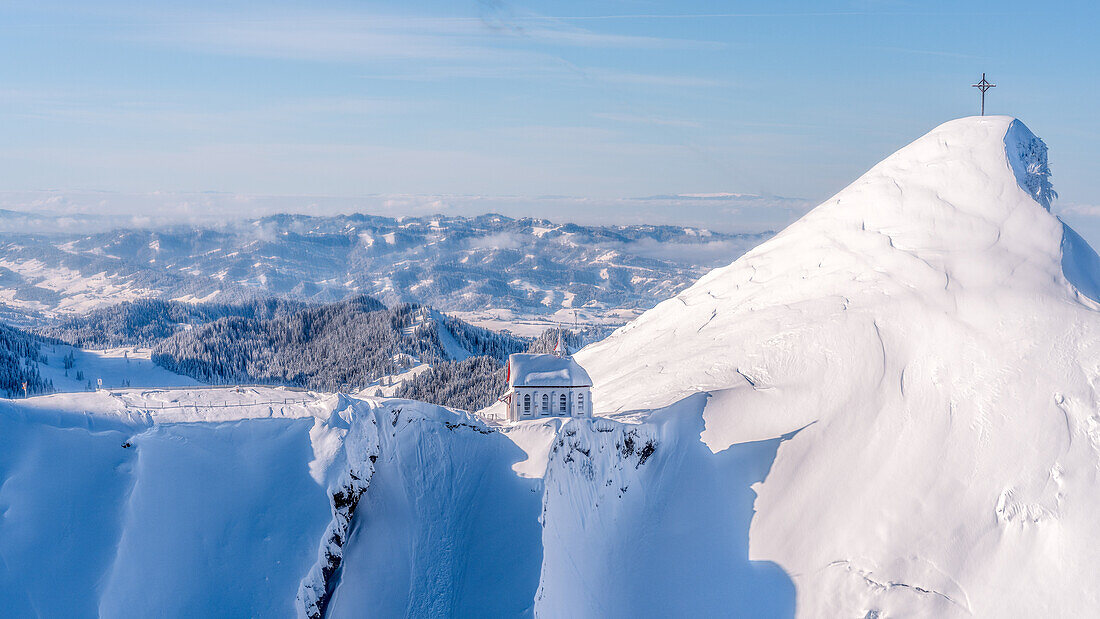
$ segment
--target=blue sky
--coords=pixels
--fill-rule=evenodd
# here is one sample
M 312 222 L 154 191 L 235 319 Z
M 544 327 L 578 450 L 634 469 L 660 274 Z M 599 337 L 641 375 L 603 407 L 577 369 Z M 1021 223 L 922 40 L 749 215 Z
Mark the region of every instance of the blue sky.
M 977 112 L 977 93 L 968 87 L 984 70 L 999 86 L 989 94 L 988 112 L 1017 115 L 1049 143 L 1061 210 L 1090 236 L 1091 217 L 1100 217 L 1100 176 L 1091 173 L 1099 154 L 1097 114 L 1100 45 L 1093 33 L 1100 11 L 1093 3 L 1065 2 L 1049 9 L 1033 2 L 660 2 L 628 1 L 528 3 L 488 0 L 481 2 L 4 2 L 0 9 L 0 191 L 9 192 L 5 204 L 35 191 L 170 195 L 212 191 L 225 196 L 344 196 L 343 209 L 446 208 L 536 210 L 572 201 L 561 213 L 577 220 L 628 212 L 621 199 L 670 194 L 740 192 L 822 201 L 886 155 L 945 120 Z M 738 209 L 714 210 L 715 227 L 728 227 Z M 311 210 L 312 200 L 282 201 L 280 209 Z M 673 203 L 652 217 L 676 219 Z M 755 211 L 745 217 L 763 226 L 768 216 Z

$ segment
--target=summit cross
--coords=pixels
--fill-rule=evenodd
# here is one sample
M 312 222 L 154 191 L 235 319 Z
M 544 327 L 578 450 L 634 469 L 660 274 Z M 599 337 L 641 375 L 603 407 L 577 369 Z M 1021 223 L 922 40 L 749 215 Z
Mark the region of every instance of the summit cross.
M 978 88 L 981 93 L 981 115 L 984 116 L 984 103 L 986 91 L 997 86 L 987 81 L 984 71 L 980 82 L 976 84 L 972 84 L 972 87 Z

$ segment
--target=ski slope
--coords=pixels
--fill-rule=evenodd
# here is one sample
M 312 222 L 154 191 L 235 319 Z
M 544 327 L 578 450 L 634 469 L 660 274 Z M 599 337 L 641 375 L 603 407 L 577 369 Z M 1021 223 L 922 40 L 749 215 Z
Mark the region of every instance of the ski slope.
M 1100 417 L 1096 390 L 1100 380 L 1100 318 L 1096 302 L 1100 270 L 1095 252 L 1049 212 L 1050 191 L 1045 146 L 1020 121 L 1006 117 L 972 117 L 946 123 L 892 155 L 783 232 L 577 355 L 595 380 L 594 399 L 605 414 L 654 409 L 706 393 L 700 438 L 716 455 L 749 442 L 795 433 L 779 446 L 770 472 L 757 489 L 749 546 L 752 559 L 774 561 L 794 580 L 800 616 L 1088 616 L 1100 607 L 1100 594 L 1087 575 L 1100 570 L 1100 525 L 1094 515 L 1100 510 Z M 661 413 L 625 415 L 655 424 Z

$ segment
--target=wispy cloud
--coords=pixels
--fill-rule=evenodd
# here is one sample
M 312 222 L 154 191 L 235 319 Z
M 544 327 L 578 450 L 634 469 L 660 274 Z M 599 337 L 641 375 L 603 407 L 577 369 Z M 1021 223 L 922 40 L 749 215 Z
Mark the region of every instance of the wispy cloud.
M 14 118 L 89 124 L 102 126 L 157 127 L 169 132 L 182 131 L 222 132 L 243 127 L 261 128 L 285 126 L 291 123 L 345 123 L 357 117 L 378 117 L 401 113 L 428 106 L 429 102 L 411 102 L 378 97 L 348 96 L 303 96 L 239 105 L 209 105 L 209 98 L 197 101 L 179 93 L 136 92 L 116 90 L 51 89 L 47 90 L 0 90 L 0 112 Z
M 1076 215 L 1088 217 L 1100 217 L 1100 205 L 1094 204 L 1066 203 L 1068 204 L 1055 203 L 1054 210 L 1060 215 L 1064 214 L 1071 215 Z
M 683 87 L 714 87 L 728 85 L 720 80 L 686 75 L 652 74 L 628 72 L 602 69 L 586 69 L 582 71 L 586 77 L 613 83 L 652 86 Z
M 985 60 L 989 57 L 985 56 L 939 50 L 915 49 L 885 46 L 874 46 L 867 49 L 897 53 L 915 55 L 934 56 L 952 58 Z
M 598 56 L 587 54 L 584 61 L 567 60 L 571 50 L 598 49 L 622 49 L 658 54 L 677 52 L 700 53 L 724 49 L 725 42 L 614 32 L 583 27 L 565 20 L 513 10 L 509 5 L 491 0 L 481 3 L 481 15 L 449 17 L 383 14 L 369 11 L 311 10 L 307 12 L 271 11 L 260 13 L 227 10 L 183 15 L 146 10 L 101 36 L 119 38 L 156 48 L 167 48 L 192 54 L 229 56 L 363 66 L 362 77 L 371 80 L 437 82 L 471 79 L 542 81 L 583 81 L 661 89 L 708 87 L 722 85 L 717 79 L 692 75 L 639 72 L 591 65 Z
M 579 15 L 532 15 L 515 18 L 517 22 L 550 20 L 565 22 L 636 21 L 683 21 L 721 19 L 803 19 L 856 17 L 873 16 L 901 18 L 919 16 L 956 16 L 975 15 L 988 16 L 1005 14 L 996 12 L 982 11 L 933 11 L 911 10 L 883 10 L 880 5 L 873 8 L 830 11 L 745 12 L 653 13 L 634 13 Z
M 728 12 L 706 13 L 649 13 L 586 15 L 533 16 L 526 18 L 533 21 L 538 20 L 552 20 L 581 22 L 586 21 L 649 20 L 683 20 L 728 19 L 779 18 L 805 18 L 859 16 L 873 14 L 868 11 L 803 11 L 799 12 Z
M 442 60 L 486 58 L 490 51 L 478 41 L 482 27 L 474 22 L 455 22 L 349 15 L 351 16 L 309 17 L 282 19 L 252 19 L 245 17 L 226 17 L 201 21 L 156 24 L 152 30 L 134 36 L 148 44 L 180 47 L 195 52 L 286 59 L 335 61 L 391 60 L 395 59 Z
M 534 41 L 563 46 L 662 49 L 719 50 L 725 47 L 724 43 L 709 41 L 699 41 L 686 39 L 601 33 L 573 28 L 539 28 L 522 30 L 523 35 Z
M 601 65 L 601 54 L 577 53 L 586 50 L 614 49 L 657 54 L 684 52 L 694 54 L 718 51 L 726 47 L 724 42 L 653 34 L 582 25 L 570 20 L 518 10 L 500 0 L 481 1 L 479 14 L 464 16 L 442 16 L 384 13 L 371 9 L 245 10 L 238 8 L 181 10 L 147 6 L 123 13 L 109 7 L 82 9 L 96 14 L 104 26 L 87 35 L 99 41 L 128 43 L 185 54 L 226 56 L 282 61 L 300 61 L 362 67 L 360 76 L 372 80 L 433 82 L 461 79 L 598 81 L 656 89 L 718 86 L 721 81 L 704 76 L 626 70 Z
M 725 46 L 719 42 L 599 32 L 574 26 L 551 19 L 538 19 L 536 26 L 520 27 L 518 21 L 531 21 L 534 16 L 486 18 L 462 18 L 399 16 L 360 13 L 312 13 L 277 17 L 261 17 L 231 13 L 184 20 L 153 21 L 149 29 L 131 35 L 149 43 L 177 46 L 206 53 L 315 60 L 348 61 L 407 59 L 426 60 L 490 59 L 521 51 L 517 43 L 539 47 L 598 47 L 640 49 L 719 49 Z
M 508 232 L 501 232 L 501 233 L 480 237 L 476 237 L 469 239 L 468 246 L 473 249 L 517 249 L 523 246 L 527 239 L 525 239 L 520 235 Z
M 617 122 L 650 125 L 692 128 L 696 128 L 703 127 L 701 123 L 694 121 L 679 119 L 640 115 L 619 113 L 594 113 L 594 117 Z

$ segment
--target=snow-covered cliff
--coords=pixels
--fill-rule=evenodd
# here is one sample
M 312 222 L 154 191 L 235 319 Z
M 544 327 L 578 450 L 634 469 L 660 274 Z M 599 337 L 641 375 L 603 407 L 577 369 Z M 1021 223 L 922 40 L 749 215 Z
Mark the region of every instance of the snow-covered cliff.
M 470 415 L 423 403 L 295 392 L 275 388 L 219 389 L 196 391 L 125 391 L 59 395 L 0 403 L 0 594 L 7 616 L 401 616 L 530 615 L 539 579 L 541 544 L 539 480 L 517 476 L 510 466 L 525 457 L 517 445 Z

